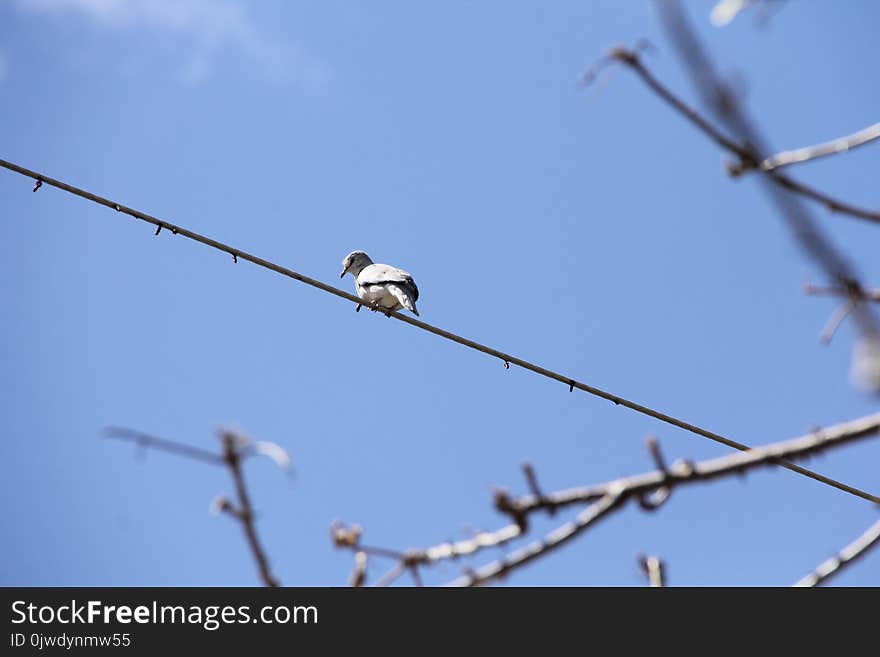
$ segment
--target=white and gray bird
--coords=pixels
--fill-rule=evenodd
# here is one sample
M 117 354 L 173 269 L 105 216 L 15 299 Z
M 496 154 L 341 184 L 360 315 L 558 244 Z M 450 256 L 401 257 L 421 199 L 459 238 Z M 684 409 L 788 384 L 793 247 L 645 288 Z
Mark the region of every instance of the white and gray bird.
M 354 276 L 357 295 L 364 300 L 366 306 L 378 310 L 398 310 L 405 307 L 418 317 L 416 302 L 419 296 L 419 291 L 411 275 L 403 270 L 386 264 L 374 263 L 366 253 L 358 250 L 348 254 L 342 262 L 343 268 L 340 278 L 344 277 L 347 272 Z

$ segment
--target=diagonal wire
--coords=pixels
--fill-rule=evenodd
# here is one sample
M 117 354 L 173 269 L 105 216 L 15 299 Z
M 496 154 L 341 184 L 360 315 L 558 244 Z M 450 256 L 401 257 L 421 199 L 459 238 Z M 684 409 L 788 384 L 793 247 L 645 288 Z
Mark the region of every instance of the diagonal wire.
M 649 407 L 556 372 L 395 311 L 388 311 L 387 316 L 456 343 L 502 360 L 507 368 L 512 364 L 568 386 L 570 391 L 577 389 L 692 433 L 741 451 L 751 450 L 749 446 Z M 270 270 L 362 306 L 363 301 L 358 297 L 287 268 L 223 243 L 97 195 L 90 192 L 0 158 L 0 166 L 42 183 L 62 190 L 158 227 L 157 234 L 162 228 L 230 255 L 237 261 L 241 259 Z M 787 461 L 779 460 L 777 465 L 847 493 L 880 505 L 880 497 Z

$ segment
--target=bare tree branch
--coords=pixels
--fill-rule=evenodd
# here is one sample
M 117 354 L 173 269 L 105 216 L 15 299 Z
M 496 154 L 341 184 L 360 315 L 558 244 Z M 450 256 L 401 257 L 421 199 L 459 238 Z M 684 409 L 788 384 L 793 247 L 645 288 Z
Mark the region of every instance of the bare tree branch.
M 453 581 L 451 585 L 466 586 L 482 585 L 500 577 L 514 569 L 548 553 L 582 532 L 609 513 L 620 508 L 627 499 L 636 498 L 658 488 L 711 480 L 756 468 L 774 462 L 781 457 L 800 458 L 842 444 L 880 433 L 880 413 L 833 426 L 801 437 L 755 449 L 693 464 L 681 460 L 665 471 L 655 471 L 602 484 L 545 495 L 540 499 L 530 495 L 508 501 L 503 505 L 514 518 L 550 506 L 554 509 L 571 504 L 589 502 L 589 506 L 578 514 L 574 521 L 561 526 L 548 534 L 544 538 Z
M 619 491 L 607 495 L 592 503 L 577 515 L 574 520 L 561 525 L 549 533 L 542 539 L 511 552 L 507 555 L 478 569 L 465 572 L 462 576 L 450 582 L 450 586 L 480 586 L 501 578 L 537 558 L 547 555 L 576 536 L 620 506 L 625 499 Z
M 829 318 L 822 330 L 820 334 L 820 341 L 826 345 L 830 343 L 837 329 L 844 319 L 852 312 L 855 307 L 857 302 L 849 299 L 836 309 Z
M 757 167 L 769 151 L 762 136 L 749 119 L 734 95 L 717 75 L 710 57 L 690 25 L 677 0 L 657 0 L 661 21 L 704 103 L 735 137 L 738 147 L 731 151 L 738 156 L 742 165 Z M 823 194 L 791 179 L 777 171 L 764 171 L 759 178 L 766 193 L 788 225 L 800 246 L 825 272 L 828 277 L 846 290 L 857 290 L 863 287 L 847 260 L 822 232 L 807 210 L 793 194 L 786 194 L 786 190 L 825 202 L 829 207 L 880 223 L 880 212 L 852 211 L 856 209 L 831 199 Z M 880 340 L 880 326 L 871 311 L 863 305 L 858 305 L 853 312 L 863 334 Z
M 401 561 L 392 566 L 390 570 L 383 575 L 376 583 L 376 587 L 384 587 L 389 585 L 399 578 L 406 571 L 406 567 Z
M 494 498 L 495 508 L 512 518 L 512 523 L 491 532 L 481 532 L 466 540 L 442 543 L 431 547 L 401 551 L 369 547 L 360 544 L 361 531 L 357 525 L 350 529 L 338 525 L 332 532 L 335 546 L 389 557 L 397 561 L 396 567 L 383 579 L 383 583 L 396 579 L 409 567 L 416 565 L 429 565 L 474 554 L 487 548 L 502 546 L 527 533 L 529 515 L 539 512 L 551 513 L 572 505 L 587 505 L 574 519 L 561 525 L 540 539 L 476 570 L 468 570 L 450 584 L 458 586 L 482 585 L 497 579 L 535 559 L 544 556 L 576 536 L 610 513 L 621 508 L 628 499 L 640 500 L 660 490 L 667 491 L 665 497 L 646 507 L 653 511 L 668 498 L 668 492 L 678 486 L 713 480 L 777 463 L 781 459 L 800 458 L 880 433 L 880 413 L 821 429 L 800 437 L 696 463 L 678 461 L 667 468 L 657 448 L 649 448 L 660 469 L 599 484 L 566 489 L 548 493 L 536 488 L 534 472 L 528 465 L 526 479 L 532 493 L 515 498 L 502 491 L 496 491 Z
M 355 552 L 355 566 L 349 581 L 350 586 L 355 588 L 363 586 L 366 580 L 367 572 L 368 555 L 362 551 Z
M 880 413 L 871 415 L 818 430 L 797 438 L 771 444 L 745 452 L 735 453 L 693 464 L 680 460 L 665 471 L 656 471 L 599 484 L 566 489 L 544 495 L 542 500 L 530 494 L 507 500 L 499 510 L 512 515 L 550 508 L 558 509 L 572 505 L 592 502 L 619 488 L 626 490 L 629 494 L 646 493 L 664 485 L 673 486 L 696 481 L 705 481 L 751 469 L 779 458 L 800 458 L 845 443 L 872 436 L 880 432 Z
M 222 431 L 221 436 L 221 441 L 224 459 L 230 470 L 235 484 L 238 506 L 233 514 L 240 522 L 252 554 L 257 564 L 261 579 L 266 587 L 276 587 L 280 584 L 271 572 L 265 551 L 258 538 L 254 524 L 254 513 L 243 475 L 241 447 L 247 446 L 250 442 L 239 435 L 229 431 Z
M 153 449 L 174 454 L 213 465 L 226 465 L 223 457 L 213 452 L 186 444 L 157 437 L 134 430 L 121 427 L 110 427 L 105 430 L 106 437 L 132 442 L 140 447 Z
M 840 551 L 836 556 L 830 558 L 823 562 L 812 572 L 796 582 L 793 586 L 798 587 L 817 587 L 839 573 L 858 559 L 866 555 L 868 551 L 880 544 L 880 519 L 873 524 L 859 537 Z
M 827 321 L 820 334 L 820 341 L 824 344 L 829 344 L 842 321 L 853 311 L 858 303 L 865 302 L 880 302 L 880 290 L 872 289 L 865 289 L 859 286 L 851 286 L 850 290 L 832 286 L 816 286 L 809 284 L 804 286 L 805 294 L 844 297 L 846 301 L 835 309 Z
M 822 202 L 832 209 L 880 222 L 880 212 L 868 212 L 842 203 L 775 170 L 763 171 L 759 168 L 763 153 L 762 138 L 748 121 L 731 93 L 716 77 L 710 61 L 688 25 L 677 4 L 670 0 L 659 4 L 665 24 L 703 99 L 738 138 L 733 141 L 658 81 L 643 65 L 637 52 L 621 48 L 612 49 L 609 58 L 622 62 L 635 72 L 651 90 L 710 138 L 722 147 L 737 156 L 739 162 L 728 166 L 732 173 L 754 168 L 761 173 L 762 186 L 786 222 L 800 246 L 846 294 L 853 303 L 841 309 L 823 331 L 821 338 L 828 341 L 841 320 L 850 314 L 854 316 L 862 337 L 860 343 L 871 345 L 872 353 L 880 348 L 880 324 L 872 310 L 861 302 L 867 293 L 849 263 L 824 234 L 795 194 L 799 194 Z M 850 376 L 854 385 L 872 393 L 880 393 L 880 374 L 877 363 L 854 358 Z
M 880 139 L 880 123 L 876 123 L 853 134 L 817 145 L 781 152 L 766 158 L 760 163 L 759 168 L 764 171 L 776 170 L 783 167 L 849 151 L 878 139 Z
M 814 295 L 844 297 L 851 297 L 854 292 L 845 288 L 830 286 L 818 286 L 810 284 L 806 284 L 804 288 L 805 294 Z M 876 302 L 880 302 L 880 289 L 867 289 L 861 288 L 854 293 L 862 300 Z
M 221 496 L 213 502 L 212 507 L 218 511 L 225 513 L 240 523 L 263 584 L 270 587 L 279 586 L 279 582 L 271 572 L 265 550 L 259 540 L 254 523 L 254 512 L 243 474 L 242 463 L 244 459 L 253 454 L 266 454 L 282 467 L 289 464 L 289 459 L 283 449 L 273 443 L 254 443 L 240 434 L 226 430 L 220 431 L 221 455 L 186 444 L 157 437 L 127 428 L 112 427 L 105 432 L 108 437 L 133 442 L 140 446 L 172 453 L 190 459 L 214 465 L 226 466 L 229 470 L 236 490 L 237 504 L 233 504 L 228 498 Z
M 651 587 L 664 587 L 666 578 L 665 567 L 665 563 L 659 558 L 655 556 L 650 556 L 640 555 L 637 560 Z
M 648 87 L 717 144 L 737 157 L 737 161 L 728 165 L 728 172 L 735 177 L 748 170 L 757 170 L 771 175 L 773 182 L 784 188 L 823 204 L 828 210 L 875 222 L 880 224 L 880 211 L 866 210 L 839 200 L 779 172 L 775 168 L 763 169 L 761 163 L 767 158 L 760 158 L 746 140 L 741 144 L 726 136 L 686 103 L 675 95 L 646 69 L 637 51 L 619 47 L 610 52 L 609 57 L 626 65 L 638 75 Z
M 820 203 L 833 212 L 837 212 L 873 222 L 880 223 L 880 211 L 866 210 L 839 200 L 779 172 L 775 168 L 763 169 L 761 164 L 766 158 L 759 157 L 746 142 L 739 143 L 725 135 L 664 85 L 645 67 L 637 50 L 618 47 L 611 50 L 608 57 L 624 64 L 634 71 L 651 90 L 713 141 L 736 157 L 737 161 L 728 165 L 728 172 L 735 177 L 749 170 L 757 170 L 772 175 L 774 182 L 782 187 Z M 589 84 L 599 68 L 595 66 L 584 76 L 584 83 Z M 602 59 L 602 66 L 608 60 Z

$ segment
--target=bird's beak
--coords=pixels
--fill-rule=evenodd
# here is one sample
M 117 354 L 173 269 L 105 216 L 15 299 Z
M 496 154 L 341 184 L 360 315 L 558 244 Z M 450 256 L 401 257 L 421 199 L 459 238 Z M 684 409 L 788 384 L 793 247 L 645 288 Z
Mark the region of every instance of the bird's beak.
M 340 275 L 340 278 L 343 278 L 347 272 L 348 271 L 346 267 L 345 269 L 343 269 Z

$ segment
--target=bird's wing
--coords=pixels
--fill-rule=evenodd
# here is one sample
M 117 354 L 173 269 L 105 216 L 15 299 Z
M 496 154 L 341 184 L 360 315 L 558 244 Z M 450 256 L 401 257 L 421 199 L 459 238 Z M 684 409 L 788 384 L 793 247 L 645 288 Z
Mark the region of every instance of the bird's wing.
M 413 301 L 417 301 L 419 294 L 418 289 L 411 275 L 407 272 L 401 269 L 384 264 L 373 264 L 364 268 L 357 277 L 357 283 L 362 286 L 381 285 L 391 283 L 401 286 L 411 297 Z

